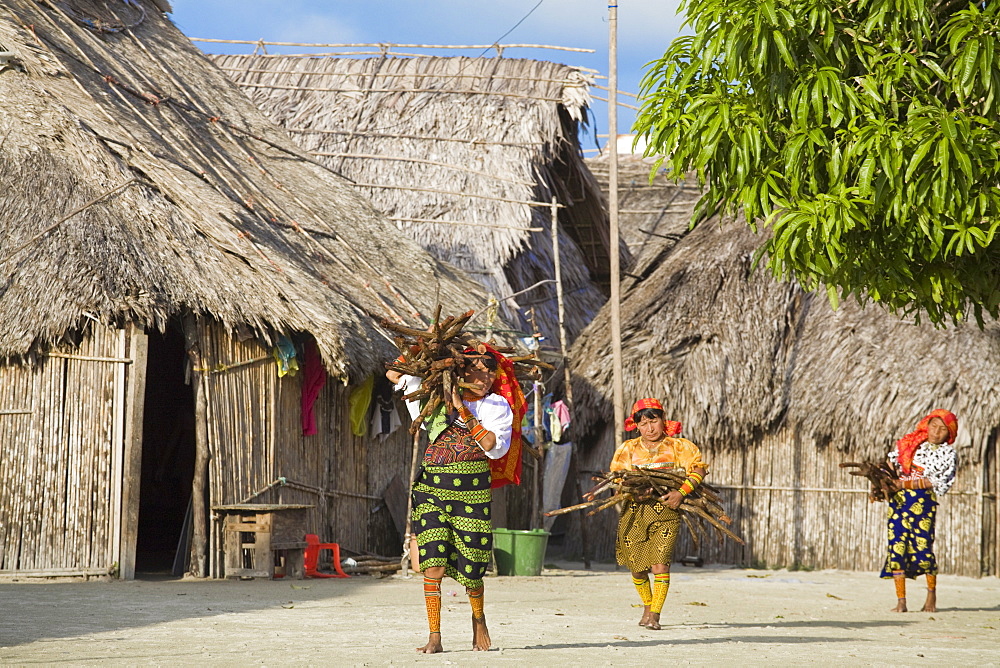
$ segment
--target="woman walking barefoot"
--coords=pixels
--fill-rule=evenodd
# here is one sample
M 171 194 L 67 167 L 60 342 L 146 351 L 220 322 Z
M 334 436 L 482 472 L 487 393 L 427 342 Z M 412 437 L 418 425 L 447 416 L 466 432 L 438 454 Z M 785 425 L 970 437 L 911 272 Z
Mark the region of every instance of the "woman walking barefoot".
M 513 373 L 512 362 L 491 349 L 478 357 L 471 351 L 461 377 L 466 389 L 453 391 L 447 406 L 443 406 L 424 423 L 430 442 L 412 489 L 413 509 L 411 517 L 418 544 L 419 567 L 423 574 L 423 588 L 429 627 L 429 641 L 416 650 L 422 653 L 443 652 L 440 629 L 441 607 L 441 581 L 446 574 L 466 587 L 472 611 L 473 650 L 486 651 L 492 646 L 484 612 L 483 579 L 492 547 L 492 529 L 490 515 L 491 488 L 511 481 L 507 473 L 507 456 L 520 460 L 520 434 L 513 429 L 524 413 L 524 399 Z M 419 389 L 420 378 L 389 371 L 386 376 L 407 394 Z M 419 414 L 421 407 L 417 402 L 407 402 L 412 418 Z
M 617 534 L 616 555 L 618 563 L 630 569 L 633 582 L 643 603 L 644 611 L 639 625 L 654 630 L 660 630 L 660 614 L 669 589 L 671 558 L 680 526 L 680 517 L 677 511 L 684 497 L 700 484 L 707 470 L 697 446 L 688 440 L 675 437 L 681 430 L 681 423 L 667 420 L 661 403 L 656 398 L 645 398 L 636 402 L 625 425 L 626 431 L 639 430 L 641 436 L 624 442 L 616 451 L 611 462 L 611 470 L 631 470 L 639 468 L 680 468 L 689 476 L 679 490 L 671 491 L 659 500 L 630 502 L 621 515 Z M 650 571 L 655 579 L 651 590 L 649 581 Z
M 907 612 L 905 588 L 907 578 L 915 578 L 922 573 L 926 577 L 927 593 L 922 612 L 936 612 L 936 586 L 937 564 L 933 549 L 938 496 L 945 494 L 954 482 L 957 460 L 955 449 L 951 446 L 957 434 L 958 425 L 956 416 L 946 410 L 936 409 L 922 419 L 915 430 L 899 440 L 893 450 L 888 453 L 888 461 L 897 471 L 899 478 L 889 502 L 888 517 L 888 550 L 881 577 L 894 580 L 898 605 L 891 611 Z

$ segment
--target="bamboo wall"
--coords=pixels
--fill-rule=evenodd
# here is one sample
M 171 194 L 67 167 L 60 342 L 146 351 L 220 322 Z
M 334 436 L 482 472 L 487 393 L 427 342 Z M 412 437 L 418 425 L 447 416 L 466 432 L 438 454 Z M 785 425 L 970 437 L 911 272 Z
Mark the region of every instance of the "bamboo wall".
M 240 343 L 215 323 L 205 323 L 201 332 L 201 346 L 208 378 L 208 428 L 211 459 L 209 465 L 210 506 L 243 502 L 315 504 L 308 516 L 308 526 L 324 540 L 337 542 L 349 550 L 393 556 L 401 553 L 401 538 L 383 498 L 391 481 L 398 476 L 408 491 L 412 440 L 406 428 L 408 420 L 400 405 L 396 404 L 404 424 L 383 440 L 371 435 L 355 436 L 350 427 L 349 397 L 353 388 L 329 379 L 314 405 L 318 433 L 309 437 L 301 435 L 301 375 L 278 378 L 271 352 L 252 339 Z M 526 455 L 523 486 L 498 493 L 498 502 L 505 504 L 506 523 L 512 528 L 528 528 L 532 460 Z M 211 574 L 219 576 L 220 525 L 213 521 Z M 281 476 L 289 482 L 258 493 Z
M 126 331 L 93 325 L 78 346 L 57 350 L 34 366 L 0 365 L 0 575 L 105 575 L 113 572 L 122 550 L 122 503 L 127 347 Z M 306 518 L 308 530 L 357 552 L 399 555 L 402 540 L 382 496 L 396 475 L 407 490 L 412 442 L 405 424 L 383 440 L 351 433 L 348 404 L 351 388 L 329 380 L 313 406 L 319 434 L 303 437 L 301 426 L 301 376 L 279 378 L 270 350 L 252 339 L 240 342 L 216 323 L 204 320 L 199 331 L 207 400 L 206 430 L 209 446 L 208 502 L 210 506 L 248 502 L 315 505 Z M 532 468 L 527 463 L 522 487 L 502 493 L 512 528 L 527 528 Z M 221 575 L 221 525 L 213 520 L 210 541 L 210 574 Z M 281 476 L 287 484 L 271 486 Z
M 404 425 L 383 441 L 368 435 L 357 437 L 351 432 L 348 405 L 351 388 L 329 379 L 313 406 L 318 434 L 303 437 L 301 425 L 301 375 L 278 377 L 272 353 L 254 340 L 238 342 L 215 323 L 202 328 L 202 350 L 209 373 L 210 506 L 243 502 L 311 504 L 317 506 L 308 513 L 307 526 L 324 541 L 334 541 L 353 551 L 398 555 L 402 542 L 382 498 L 390 481 L 399 474 L 405 486 L 409 471 L 411 441 Z M 213 523 L 213 574 L 218 575 L 219 524 Z M 282 476 L 288 482 L 259 493 Z
M 93 324 L 77 347 L 64 346 L 31 366 L 0 365 L 0 564 L 0 575 L 105 575 L 113 571 L 119 555 L 122 444 L 124 424 L 125 332 Z
M 745 448 L 721 448 L 699 443 L 710 469 L 707 481 L 722 490 L 725 507 L 733 520 L 732 529 L 746 541 L 745 547 L 728 540 L 721 542 L 712 535 L 696 549 L 684 529 L 674 556 L 699 555 L 707 562 L 770 568 L 838 569 L 879 572 L 885 557 L 886 504 L 867 501 L 867 481 L 849 475 L 837 465 L 851 457 L 831 447 L 820 448 L 814 443 L 783 433 L 765 437 Z M 937 521 L 935 551 L 941 572 L 972 576 L 997 575 L 996 465 L 994 456 L 976 463 L 969 448 L 958 450 L 959 468 L 954 486 L 940 500 Z M 612 508 L 588 519 L 591 539 L 590 555 L 597 560 L 613 560 L 617 513 Z M 603 443 L 584 452 L 584 470 L 607 470 L 613 449 L 608 432 Z M 570 517 L 565 544 L 569 555 L 581 555 L 579 512 Z M 588 474 L 584 474 L 583 489 L 593 486 Z M 985 450 L 995 452 L 995 437 Z

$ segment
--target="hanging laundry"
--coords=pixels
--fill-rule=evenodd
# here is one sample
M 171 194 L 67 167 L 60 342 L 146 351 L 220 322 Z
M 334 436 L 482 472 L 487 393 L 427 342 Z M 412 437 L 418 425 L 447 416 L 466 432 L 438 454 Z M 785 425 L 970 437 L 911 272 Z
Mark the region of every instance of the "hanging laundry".
M 563 443 L 568 441 L 572 438 L 568 431 L 571 423 L 571 415 L 568 406 L 561 400 L 557 400 L 551 404 L 550 410 L 551 418 L 551 430 L 553 443 Z
M 374 375 L 367 378 L 363 383 L 351 391 L 349 397 L 349 417 L 352 433 L 356 436 L 364 436 L 367 432 L 367 415 L 371 404 L 374 381 Z
M 523 438 L 533 445 L 535 445 L 534 414 L 534 401 L 530 393 L 526 396 L 527 406 L 526 413 L 521 425 Z M 543 432 L 542 436 L 543 442 L 548 442 L 552 440 L 550 436 L 549 404 L 552 394 L 546 394 L 542 400 L 542 428 Z
M 318 433 L 314 412 L 314 404 L 326 382 L 327 376 L 315 341 L 311 340 L 306 344 L 303 359 L 303 374 L 301 404 L 301 419 L 303 435 L 313 435 Z
M 294 343 L 288 338 L 282 335 L 278 337 L 276 344 L 272 352 L 278 367 L 278 376 L 282 377 L 286 375 L 295 376 L 299 369 L 298 362 L 296 358 L 296 349 Z

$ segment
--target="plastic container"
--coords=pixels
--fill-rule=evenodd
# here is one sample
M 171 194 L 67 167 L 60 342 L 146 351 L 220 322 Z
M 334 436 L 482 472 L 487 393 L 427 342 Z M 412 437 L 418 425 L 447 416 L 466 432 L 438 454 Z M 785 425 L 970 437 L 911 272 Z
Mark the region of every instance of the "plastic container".
M 494 554 L 498 575 L 538 576 L 542 571 L 549 533 L 543 529 L 523 530 L 513 530 L 496 527 L 493 531 L 494 539 Z

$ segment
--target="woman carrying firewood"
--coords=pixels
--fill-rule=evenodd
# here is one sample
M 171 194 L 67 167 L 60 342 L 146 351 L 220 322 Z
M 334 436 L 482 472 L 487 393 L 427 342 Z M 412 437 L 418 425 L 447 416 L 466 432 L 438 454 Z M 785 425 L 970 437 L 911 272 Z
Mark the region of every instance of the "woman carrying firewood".
M 937 564 L 933 550 L 937 497 L 947 492 L 954 482 L 957 460 L 956 451 L 951 445 L 956 437 L 958 428 L 957 417 L 949 411 L 938 409 L 931 412 L 918 423 L 916 430 L 904 436 L 888 454 L 888 462 L 897 471 L 899 480 L 891 480 L 888 516 L 888 551 L 881 577 L 894 579 L 897 598 L 896 612 L 906 612 L 905 580 L 924 573 L 927 583 L 927 596 L 922 612 L 936 612 L 936 584 Z
M 629 568 L 645 610 L 638 625 L 654 630 L 660 630 L 660 613 L 669 589 L 672 552 L 680 529 L 681 519 L 677 510 L 686 496 L 700 484 L 707 470 L 698 447 L 688 440 L 676 437 L 681 431 L 681 423 L 666 420 L 662 405 L 656 398 L 643 398 L 635 403 L 625 424 L 626 431 L 639 430 L 640 436 L 624 442 L 615 452 L 610 467 L 611 471 L 646 469 L 682 469 L 687 478 L 680 488 L 648 501 L 634 500 L 628 502 L 620 518 L 617 535 L 616 554 L 618 563 Z M 651 590 L 649 580 L 651 570 L 655 582 Z
M 515 415 L 523 416 L 525 404 L 510 361 L 492 348 L 483 353 L 466 350 L 456 376 L 460 383 L 450 386 L 448 400 L 422 420 L 430 441 L 412 490 L 413 511 L 411 516 L 418 545 L 419 567 L 423 574 L 424 593 L 430 632 L 428 643 L 416 650 L 423 653 L 443 652 L 440 630 L 441 582 L 446 574 L 465 586 L 472 609 L 473 650 L 489 650 L 491 642 L 484 615 L 483 579 L 492 548 L 492 530 L 490 514 L 492 467 L 502 466 L 508 453 L 520 460 L 519 433 L 514 433 Z M 386 377 L 407 395 L 419 393 L 421 378 L 390 370 Z M 407 401 L 411 416 L 416 420 L 425 407 L 416 401 Z

